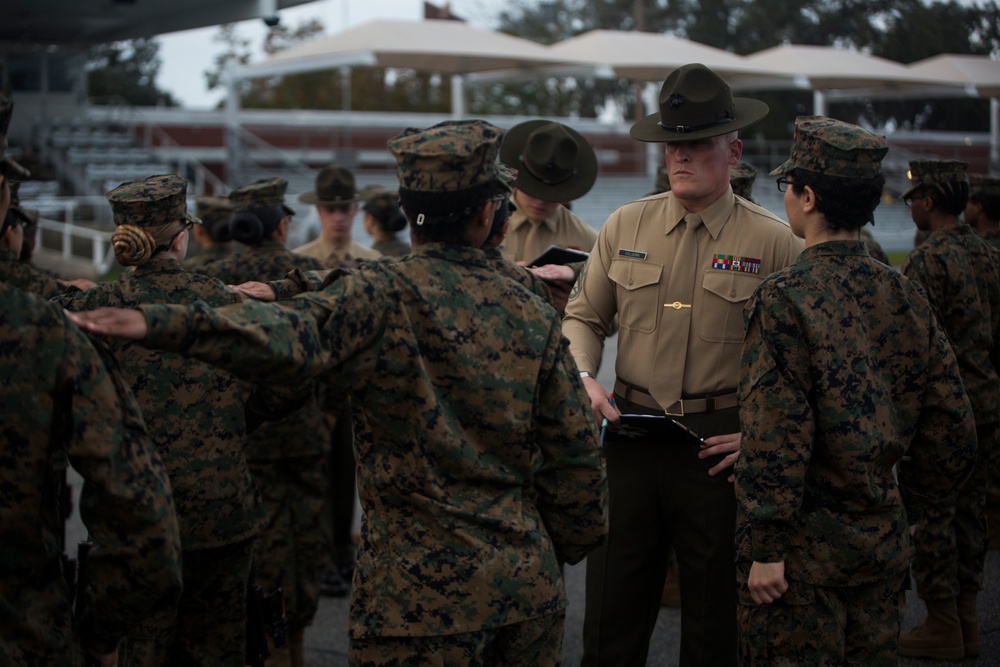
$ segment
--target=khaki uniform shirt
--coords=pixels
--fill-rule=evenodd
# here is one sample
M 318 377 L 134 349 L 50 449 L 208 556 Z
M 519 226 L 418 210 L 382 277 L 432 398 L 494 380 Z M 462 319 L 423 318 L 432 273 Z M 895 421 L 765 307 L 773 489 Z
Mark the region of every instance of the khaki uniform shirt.
M 661 331 L 670 324 L 670 316 L 678 311 L 664 307 L 666 284 L 685 225 L 681 221 L 687 210 L 668 192 L 623 205 L 608 218 L 567 306 L 564 330 L 580 370 L 596 374 L 604 339 L 611 334 L 616 313 L 620 321 L 616 376 L 633 385 L 650 388 L 657 370 L 657 342 Z M 683 393 L 689 397 L 735 390 L 744 333 L 743 307 L 764 278 L 794 261 L 804 244 L 793 236 L 787 224 L 761 207 L 734 196 L 731 189 L 700 214 L 705 223 L 699 231 L 698 254 L 690 269 L 698 273 L 701 289 L 694 290 L 690 333 L 686 353 Z M 656 397 L 662 406 L 678 398 Z
M 512 212 L 508 232 L 500 249 L 504 258 L 511 261 L 532 261 L 552 245 L 590 252 L 598 237 L 597 231 L 561 204 L 552 217 L 536 224 L 528 220 L 521 210 Z
M 294 253 L 309 256 L 325 261 L 333 259 L 340 260 L 370 260 L 382 257 L 379 252 L 361 245 L 354 241 L 345 246 L 336 246 L 321 236 L 316 239 L 293 250 Z

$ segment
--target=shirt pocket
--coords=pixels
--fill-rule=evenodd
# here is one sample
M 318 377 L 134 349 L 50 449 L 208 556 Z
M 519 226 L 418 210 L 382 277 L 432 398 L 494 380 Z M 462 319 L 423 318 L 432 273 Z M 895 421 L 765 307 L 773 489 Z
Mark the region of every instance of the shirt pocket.
M 613 258 L 608 274 L 609 279 L 616 284 L 616 294 L 618 309 L 619 325 L 623 328 L 649 334 L 655 329 L 658 315 L 659 287 L 664 265 L 654 263 L 623 258 Z
M 703 281 L 705 303 L 701 315 L 701 336 L 704 341 L 727 343 L 741 343 L 744 336 L 743 310 L 749 300 L 761 283 L 763 279 L 755 274 L 725 271 L 707 271 Z

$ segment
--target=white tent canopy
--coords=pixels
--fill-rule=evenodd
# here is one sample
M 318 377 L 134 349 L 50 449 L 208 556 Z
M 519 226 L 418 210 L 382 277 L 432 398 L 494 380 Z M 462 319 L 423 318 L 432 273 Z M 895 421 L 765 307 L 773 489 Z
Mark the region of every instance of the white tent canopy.
M 597 29 L 549 46 L 547 51 L 552 55 L 581 62 L 599 63 L 609 66 L 616 76 L 636 81 L 661 83 L 675 69 L 685 64 L 697 62 L 706 65 L 726 79 L 738 76 L 744 81 L 780 79 L 788 84 L 788 78 L 775 69 L 758 66 L 733 53 L 668 34 Z

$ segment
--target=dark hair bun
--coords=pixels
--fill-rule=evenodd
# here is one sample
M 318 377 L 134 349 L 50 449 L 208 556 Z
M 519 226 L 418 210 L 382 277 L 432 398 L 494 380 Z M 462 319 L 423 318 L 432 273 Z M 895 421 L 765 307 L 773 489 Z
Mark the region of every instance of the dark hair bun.
M 264 225 L 258 215 L 252 210 L 235 213 L 229 222 L 229 227 L 232 238 L 240 243 L 251 246 L 256 246 L 260 244 L 264 238 Z

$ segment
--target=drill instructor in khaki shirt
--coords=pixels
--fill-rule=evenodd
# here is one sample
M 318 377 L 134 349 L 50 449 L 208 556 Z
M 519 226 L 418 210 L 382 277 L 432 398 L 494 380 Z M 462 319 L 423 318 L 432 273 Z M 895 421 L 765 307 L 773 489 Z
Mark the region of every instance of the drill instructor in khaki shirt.
M 665 158 L 672 190 L 621 206 L 606 222 L 567 307 L 564 329 L 598 418 L 616 422 L 622 413 L 669 414 L 706 439 L 701 449 L 679 442 L 606 446 L 611 503 L 609 540 L 588 558 L 583 665 L 643 666 L 659 608 L 670 546 L 677 552 L 682 606 L 681 666 L 704 665 L 714 667 L 737 664 L 736 599 L 734 559 L 735 497 L 731 479 L 740 439 L 735 393 L 744 331 L 743 307 L 765 276 L 790 264 L 803 248 L 786 223 L 762 208 L 732 194 L 729 170 L 741 160 L 742 146 L 736 131 L 762 119 L 769 109 L 762 101 L 733 97 L 728 84 L 704 65 L 690 64 L 675 70 L 666 80 L 659 96 L 659 112 L 637 122 L 630 131 L 635 140 L 665 143 Z M 620 323 L 613 404 L 595 379 L 604 339 L 611 334 L 616 314 Z

